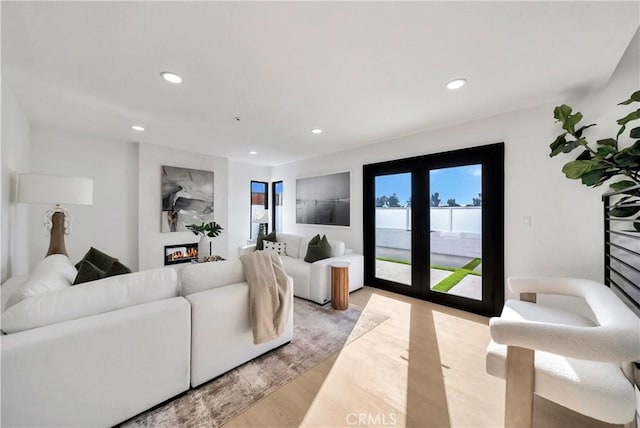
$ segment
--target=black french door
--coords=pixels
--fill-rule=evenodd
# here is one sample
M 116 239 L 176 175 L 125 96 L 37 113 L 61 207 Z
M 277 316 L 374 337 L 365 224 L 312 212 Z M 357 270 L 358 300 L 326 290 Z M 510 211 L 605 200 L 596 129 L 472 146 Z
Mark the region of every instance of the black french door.
M 500 143 L 466 149 L 395 160 L 363 166 L 365 281 L 368 285 L 485 315 L 500 314 L 504 299 L 504 144 Z

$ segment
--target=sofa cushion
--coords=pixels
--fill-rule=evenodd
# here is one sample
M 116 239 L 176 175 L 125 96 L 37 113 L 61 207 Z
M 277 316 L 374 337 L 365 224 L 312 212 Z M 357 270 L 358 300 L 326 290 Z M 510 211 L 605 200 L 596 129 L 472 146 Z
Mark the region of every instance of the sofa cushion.
M 239 258 L 229 260 L 205 263 L 192 264 L 188 265 L 181 269 L 180 276 L 179 295 L 184 296 L 205 290 L 245 281 L 243 270 Z
M 263 235 L 265 234 L 259 234 L 256 240 L 256 245 L 255 250 L 263 250 L 263 242 L 265 241 L 276 242 L 277 240 L 276 233 L 277 232 L 273 231 L 272 232 L 265 236 Z
M 264 241 L 264 250 L 267 251 L 272 251 L 278 254 L 279 255 L 285 255 L 286 251 L 286 243 L 284 242 L 276 242 Z
M 7 303 L 8 308 L 27 298 L 51 291 L 63 289 L 70 286 L 76 275 L 77 271 L 70 259 L 66 255 L 60 254 L 54 254 L 46 257 L 38 263 L 25 282 L 18 291 L 14 292 Z
M 112 311 L 126 307 L 177 296 L 177 272 L 171 268 L 162 268 L 106 278 L 33 296 L 14 305 L 5 310 L 2 315 L 2 328 L 4 332 L 10 333 Z
M 285 254 L 290 257 L 299 258 L 303 258 L 299 256 L 300 246 L 302 239 L 300 236 L 291 234 L 279 233 L 277 239 L 278 242 L 284 242 L 286 245 Z
M 342 241 L 333 240 L 329 240 L 329 243 L 331 247 L 331 252 L 330 257 L 336 257 L 343 256 L 345 253 L 345 243 Z
M 320 260 L 328 258 L 331 256 L 331 247 L 325 235 L 321 239 L 319 235 L 317 235 L 309 242 L 307 252 L 305 256 L 304 261 L 311 263 Z

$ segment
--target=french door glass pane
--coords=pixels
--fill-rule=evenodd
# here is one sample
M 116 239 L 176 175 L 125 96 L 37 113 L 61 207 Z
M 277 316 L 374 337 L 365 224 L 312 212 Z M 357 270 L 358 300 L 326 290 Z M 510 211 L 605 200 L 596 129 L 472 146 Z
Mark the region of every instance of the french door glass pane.
M 482 164 L 429 170 L 430 238 L 430 290 L 482 301 Z
M 375 176 L 375 276 L 378 278 L 410 286 L 412 282 L 411 263 L 411 173 L 401 173 Z

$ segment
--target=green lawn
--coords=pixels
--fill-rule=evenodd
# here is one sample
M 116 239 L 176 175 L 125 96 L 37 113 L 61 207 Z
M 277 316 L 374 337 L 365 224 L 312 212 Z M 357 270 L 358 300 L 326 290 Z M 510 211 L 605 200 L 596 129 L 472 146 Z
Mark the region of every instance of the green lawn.
M 482 260 L 479 258 L 475 258 L 461 268 L 450 267 L 438 265 L 431 265 L 430 268 L 440 270 L 449 271 L 453 272 L 433 287 L 432 290 L 443 292 L 447 292 L 461 281 L 466 275 L 482 276 L 481 272 L 477 272 L 473 270 L 481 264 Z M 408 265 L 412 265 L 409 261 L 383 257 L 379 257 L 375 258 L 378 260 Z

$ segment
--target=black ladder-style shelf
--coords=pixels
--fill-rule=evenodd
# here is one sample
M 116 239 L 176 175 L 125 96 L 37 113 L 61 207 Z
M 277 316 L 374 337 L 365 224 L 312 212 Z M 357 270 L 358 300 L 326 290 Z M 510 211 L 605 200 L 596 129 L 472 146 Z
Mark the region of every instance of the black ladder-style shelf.
M 605 284 L 611 288 L 636 314 L 640 316 L 640 231 L 634 230 L 634 220 L 638 215 L 627 218 L 615 217 L 611 215 L 612 209 L 620 207 L 640 207 L 640 201 L 626 203 L 615 206 L 617 202 L 628 192 L 634 190 L 640 190 L 640 184 L 622 191 L 607 193 L 603 195 L 604 217 L 604 248 Z M 635 222 L 640 222 L 638 218 Z

